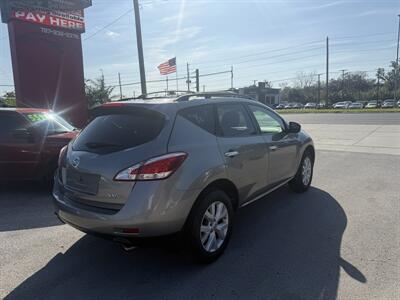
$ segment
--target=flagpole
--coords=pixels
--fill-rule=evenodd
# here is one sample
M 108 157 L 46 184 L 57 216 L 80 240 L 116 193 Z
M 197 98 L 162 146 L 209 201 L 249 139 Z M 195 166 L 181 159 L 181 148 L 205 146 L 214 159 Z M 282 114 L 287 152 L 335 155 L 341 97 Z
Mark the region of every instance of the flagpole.
M 168 76 L 166 78 L 166 87 L 167 93 L 169 88 Z
M 178 71 L 176 69 L 176 86 L 178 92 L 179 90 L 178 75 Z

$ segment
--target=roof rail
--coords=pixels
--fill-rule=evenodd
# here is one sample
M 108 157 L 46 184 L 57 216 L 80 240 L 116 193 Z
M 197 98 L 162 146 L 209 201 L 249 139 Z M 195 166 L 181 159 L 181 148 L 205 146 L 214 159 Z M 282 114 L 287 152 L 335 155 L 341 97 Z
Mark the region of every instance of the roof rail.
M 189 98 L 198 97 L 204 97 L 205 99 L 218 98 L 222 97 L 237 98 L 254 100 L 254 99 L 244 95 L 240 95 L 236 93 L 232 92 L 222 91 L 224 92 L 209 92 L 197 93 L 189 94 L 178 97 L 175 101 L 178 102 L 188 101 L 191 99 Z
M 163 98 L 169 97 L 174 98 L 180 97 L 178 94 L 184 95 L 182 94 L 194 93 L 189 91 L 175 90 L 171 90 L 167 91 L 165 90 L 161 90 L 163 91 L 159 91 L 148 93 L 145 95 L 141 95 L 133 99 L 142 99 L 144 100 L 148 99 Z M 159 94 L 165 94 L 162 96 L 150 96 L 153 95 L 157 95 Z

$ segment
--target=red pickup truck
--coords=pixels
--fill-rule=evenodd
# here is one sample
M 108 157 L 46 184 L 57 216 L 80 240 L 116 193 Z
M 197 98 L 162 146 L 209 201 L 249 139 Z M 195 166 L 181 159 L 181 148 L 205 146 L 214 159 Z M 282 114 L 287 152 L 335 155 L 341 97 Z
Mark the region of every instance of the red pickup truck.
M 78 131 L 71 125 L 59 116 L 50 110 L 43 109 L 21 108 L 0 108 L 0 181 L 29 180 L 51 180 L 57 166 L 59 151 L 72 139 L 77 135 Z

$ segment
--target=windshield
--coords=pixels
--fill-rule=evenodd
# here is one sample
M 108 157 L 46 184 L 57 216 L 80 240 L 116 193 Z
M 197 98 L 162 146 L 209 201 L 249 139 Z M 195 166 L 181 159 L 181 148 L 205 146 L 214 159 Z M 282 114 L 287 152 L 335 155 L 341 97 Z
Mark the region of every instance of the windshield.
M 56 114 L 52 113 L 40 112 L 33 113 L 25 113 L 24 116 L 32 123 L 32 127 L 41 132 L 43 132 L 47 135 L 51 135 L 64 133 L 72 131 L 75 129 L 72 125 L 67 122 L 62 118 Z

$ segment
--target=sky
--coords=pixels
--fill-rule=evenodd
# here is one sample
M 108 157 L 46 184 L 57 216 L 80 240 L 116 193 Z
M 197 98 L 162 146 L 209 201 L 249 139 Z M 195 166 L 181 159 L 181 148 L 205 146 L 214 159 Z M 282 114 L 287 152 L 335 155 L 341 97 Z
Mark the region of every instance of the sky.
M 366 71 L 372 77 L 378 67 L 387 68 L 396 57 L 398 18 L 400 11 L 400 0 L 346 0 L 342 1 L 264 0 L 140 0 L 145 66 L 149 92 L 167 89 L 166 77 L 159 74 L 156 66 L 173 57 L 177 58 L 178 78 L 186 76 L 188 62 L 190 76 L 194 75 L 194 70 L 199 68 L 201 89 L 206 91 L 227 89 L 231 87 L 231 70 L 233 66 L 233 84 L 235 88 L 252 85 L 255 81 L 269 80 L 277 88 L 285 84 L 293 85 L 299 73 L 325 73 L 326 37 L 329 37 L 330 63 L 330 77 L 338 77 L 344 68 L 349 72 Z M 86 32 L 82 36 L 85 78 L 90 79 L 98 78 L 103 71 L 107 84 L 115 87 L 114 94 L 119 94 L 117 73 L 121 74 L 123 96 L 130 97 L 140 94 L 140 81 L 132 0 L 93 0 L 93 6 L 86 10 Z M 13 84 L 11 62 L 6 24 L 0 24 L 0 93 L 14 88 L 1 86 Z M 174 73 L 168 76 L 169 89 L 177 89 Z M 177 82 L 180 90 L 188 88 L 184 78 Z M 193 82 L 191 88 L 196 88 Z M 206 74 L 221 73 L 216 75 Z

